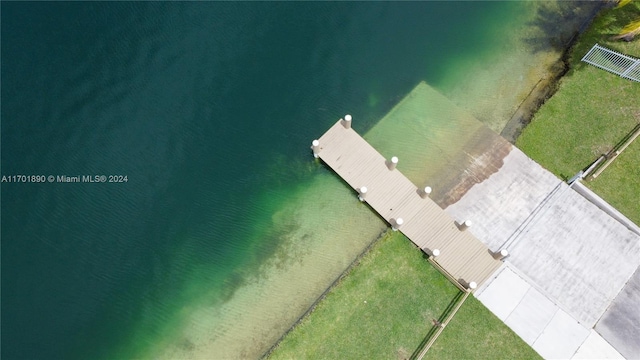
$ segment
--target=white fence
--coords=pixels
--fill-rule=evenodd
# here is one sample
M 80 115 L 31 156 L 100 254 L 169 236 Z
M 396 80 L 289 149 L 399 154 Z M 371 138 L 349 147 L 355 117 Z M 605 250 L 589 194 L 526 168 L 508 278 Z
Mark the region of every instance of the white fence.
M 581 60 L 604 70 L 614 73 L 622 77 L 639 82 L 640 82 L 640 60 L 603 47 L 597 44 L 595 44 L 590 50 Z

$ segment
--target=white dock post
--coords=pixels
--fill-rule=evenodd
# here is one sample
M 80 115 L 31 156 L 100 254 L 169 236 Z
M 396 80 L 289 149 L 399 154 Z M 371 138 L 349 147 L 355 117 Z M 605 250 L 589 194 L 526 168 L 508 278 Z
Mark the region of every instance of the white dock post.
M 363 186 L 358 190 L 359 194 L 358 199 L 362 202 L 364 202 L 365 197 L 368 190 L 366 186 Z
M 420 196 L 424 199 L 428 197 L 431 193 L 432 192 L 432 188 L 428 186 L 424 187 L 420 192 Z
M 460 231 L 464 231 L 468 229 L 472 224 L 473 223 L 469 220 L 467 220 L 463 222 L 458 225 Z
M 342 124 L 345 129 L 349 129 L 351 128 L 351 124 L 352 116 L 348 114 L 346 115 L 345 115 L 344 119 L 341 120 Z
M 499 260 L 501 260 L 505 258 L 509 255 L 509 253 L 507 249 L 502 249 L 494 253 L 493 254 L 494 259 Z
M 440 250 L 438 249 L 433 249 L 431 253 L 431 254 L 434 258 L 439 256 L 440 254 Z
M 468 284 L 468 291 L 471 291 L 476 289 L 477 287 L 477 283 L 473 281 Z
M 402 218 L 398 218 L 393 221 L 392 228 L 393 231 L 397 231 L 398 229 L 403 223 L 404 222 Z
M 399 160 L 398 161 L 398 157 L 394 156 L 389 160 L 391 161 L 387 161 L 387 166 L 389 169 L 390 170 L 394 170 L 396 167 Z
M 320 144 L 318 140 L 313 140 L 312 143 L 312 149 L 314 158 L 318 158 L 319 157 L 318 153 L 319 155 L 320 148 Z

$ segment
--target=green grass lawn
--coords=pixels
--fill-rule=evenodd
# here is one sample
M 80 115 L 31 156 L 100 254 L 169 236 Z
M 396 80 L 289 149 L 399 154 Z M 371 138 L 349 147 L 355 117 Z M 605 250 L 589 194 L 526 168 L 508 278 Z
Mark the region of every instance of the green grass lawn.
M 434 360 L 445 359 L 542 359 L 539 355 L 474 297 L 470 296 L 428 352 L 424 358 Z
M 516 145 L 540 164 L 562 178 L 569 178 L 611 149 L 640 122 L 640 83 L 624 79 L 580 61 L 583 55 L 596 43 L 635 57 L 640 57 L 640 37 L 631 42 L 612 41 L 608 39 L 634 18 L 640 16 L 640 0 L 620 9 L 605 10 L 595 19 L 593 25 L 580 37 L 569 58 L 571 68 L 559 85 L 558 91 L 542 106 L 517 140 Z M 634 143 L 609 167 L 595 180 L 586 184 L 593 190 L 636 223 L 640 223 L 640 208 L 637 203 L 640 192 L 640 144 Z
M 380 240 L 361 261 L 318 305 L 299 325 L 290 332 L 270 355 L 270 359 L 400 359 L 409 358 L 416 350 L 432 327 L 432 320 L 440 317 L 459 290 L 429 264 L 420 251 L 400 233 L 392 233 Z M 427 358 L 435 359 L 486 358 L 523 359 L 540 358 L 533 350 L 474 298 L 470 297 L 428 353 Z

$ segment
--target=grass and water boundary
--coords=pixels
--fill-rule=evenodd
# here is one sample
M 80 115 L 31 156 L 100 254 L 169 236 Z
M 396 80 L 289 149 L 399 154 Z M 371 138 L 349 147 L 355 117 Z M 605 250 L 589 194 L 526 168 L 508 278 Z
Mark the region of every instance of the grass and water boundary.
M 460 296 L 461 292 L 430 264 L 421 250 L 417 248 L 399 232 L 387 232 L 361 259 L 326 297 L 269 354 L 270 359 L 299 359 L 303 358 L 326 359 L 342 358 L 401 359 L 415 358 L 435 329 L 435 321 L 442 321 Z M 476 299 L 470 296 L 426 355 L 424 359 L 459 358 L 472 358 L 481 353 L 488 358 L 503 358 L 536 359 L 540 357 L 533 350 Z
M 630 42 L 610 39 L 628 23 L 640 14 L 640 1 L 618 9 L 604 9 L 594 20 L 592 24 L 578 39 L 568 57 L 569 70 L 558 84 L 557 92 L 541 106 L 516 143 L 527 155 L 558 176 L 565 179 L 586 168 L 602 155 L 608 153 L 640 123 L 640 84 L 581 62 L 581 58 L 596 43 L 616 51 L 640 58 L 640 38 Z M 597 179 L 585 182 L 587 186 L 638 225 L 640 222 L 640 208 L 637 203 L 640 192 L 640 144 L 636 141 L 629 146 Z

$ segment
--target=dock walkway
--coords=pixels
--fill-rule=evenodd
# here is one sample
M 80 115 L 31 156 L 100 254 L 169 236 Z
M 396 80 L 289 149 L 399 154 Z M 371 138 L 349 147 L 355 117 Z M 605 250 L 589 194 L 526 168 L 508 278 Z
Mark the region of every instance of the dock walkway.
M 488 248 L 468 231 L 464 230 L 449 215 L 427 196 L 421 196 L 421 190 L 407 178 L 365 140 L 351 128 L 351 122 L 340 119 L 312 147 L 315 154 L 360 194 L 363 186 L 368 190 L 361 196 L 380 216 L 400 231 L 416 245 L 430 255 L 437 249 L 440 255 L 431 258 L 450 279 L 465 287 L 481 286 L 503 263 L 494 258 Z

